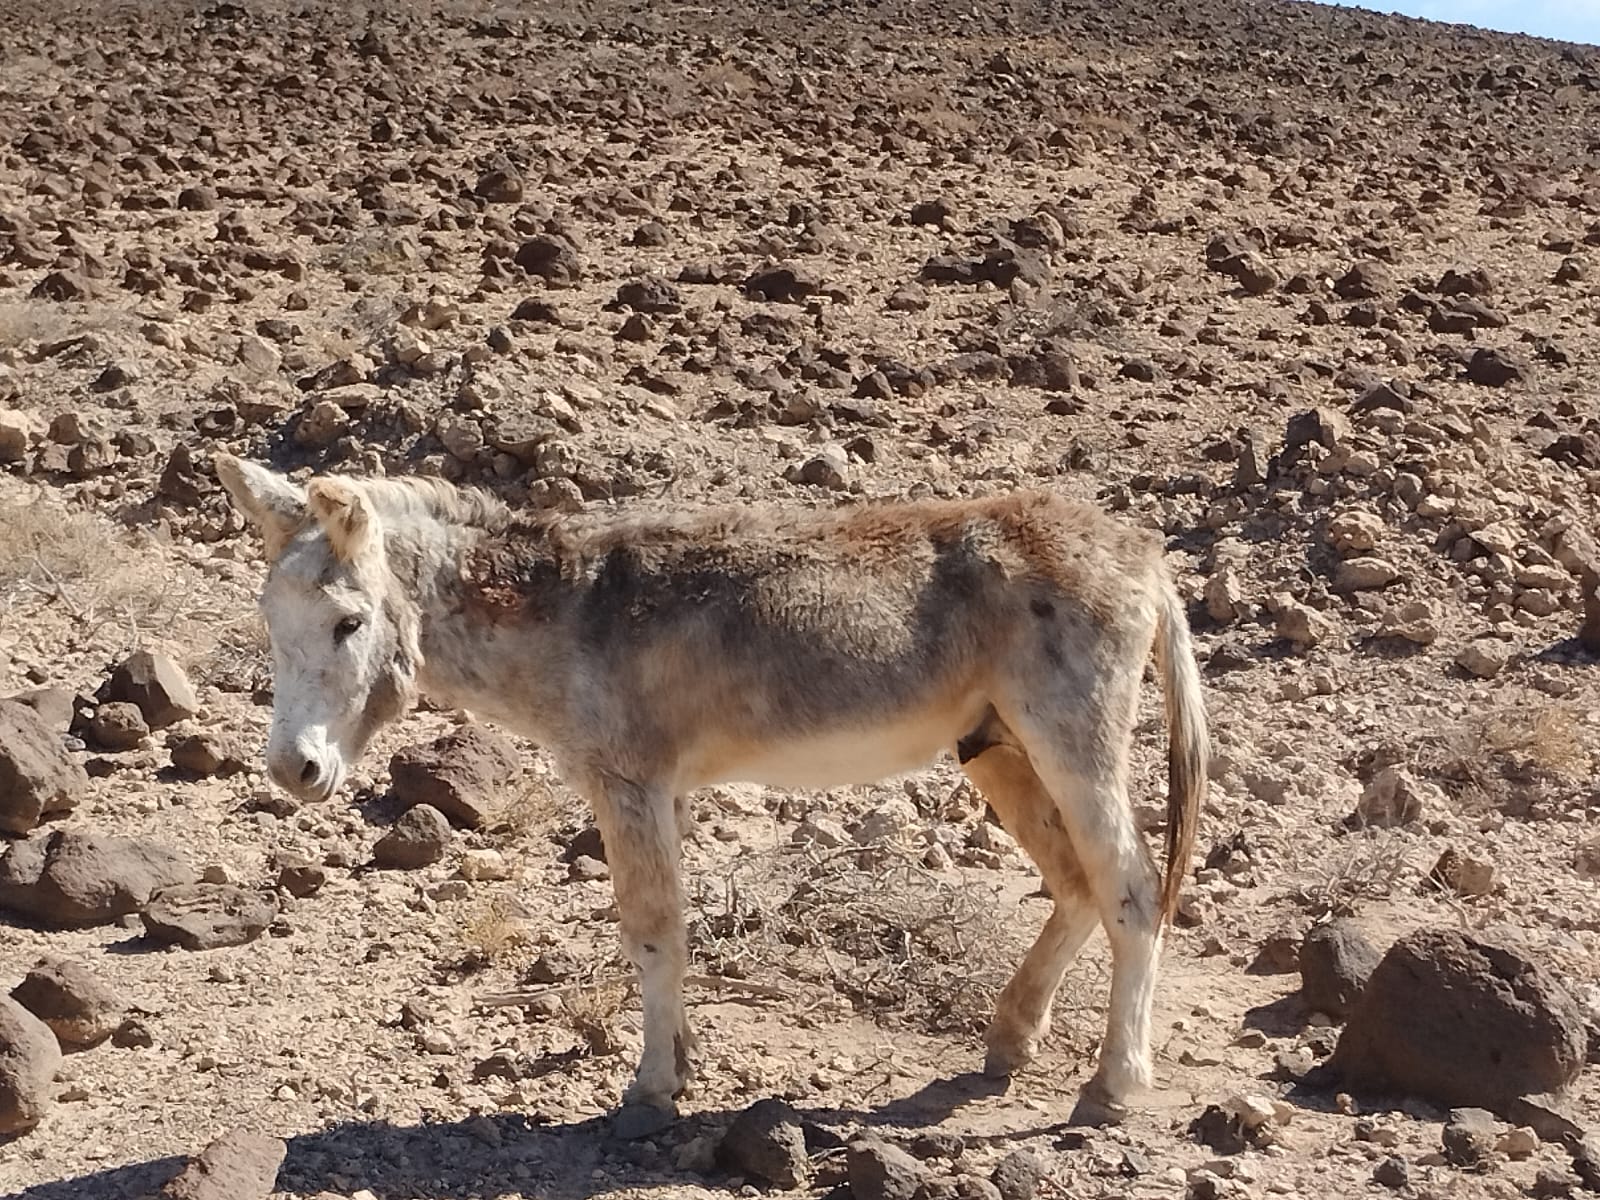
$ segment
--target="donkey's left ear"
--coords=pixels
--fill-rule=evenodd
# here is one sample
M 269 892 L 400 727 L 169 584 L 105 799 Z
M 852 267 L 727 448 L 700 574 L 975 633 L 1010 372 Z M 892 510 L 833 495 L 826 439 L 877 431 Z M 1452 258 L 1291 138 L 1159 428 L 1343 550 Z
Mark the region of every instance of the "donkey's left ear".
M 376 531 L 376 521 L 370 505 L 357 488 L 338 480 L 325 478 L 312 480 L 307 489 L 308 507 L 328 538 L 335 557 L 342 562 L 350 562 L 360 557 L 372 544 Z
M 257 464 L 219 453 L 214 458 L 214 469 L 236 509 L 260 531 L 265 541 L 268 558 L 275 559 L 304 518 L 306 510 L 306 494 L 285 477 Z

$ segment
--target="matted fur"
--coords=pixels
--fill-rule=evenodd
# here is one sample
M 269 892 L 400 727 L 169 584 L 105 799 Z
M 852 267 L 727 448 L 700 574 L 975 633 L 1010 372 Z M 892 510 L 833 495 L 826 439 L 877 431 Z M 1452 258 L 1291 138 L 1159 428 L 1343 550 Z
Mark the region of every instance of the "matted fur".
M 566 780 L 592 803 L 611 863 L 624 947 L 641 971 L 646 1045 L 628 1100 L 670 1107 L 687 1080 L 692 1040 L 681 1003 L 686 951 L 678 859 L 683 795 L 723 780 L 818 788 L 863 783 L 917 768 L 950 749 L 1043 874 L 1057 907 L 1000 1000 L 987 1037 L 989 1071 L 1008 1075 L 1033 1057 L 1065 968 L 1098 923 L 1112 943 L 1113 979 L 1106 1039 L 1088 1097 L 1115 1107 L 1151 1080 L 1149 1029 L 1161 930 L 1179 900 L 1205 791 L 1208 738 L 1186 619 L 1154 536 L 1045 491 L 961 501 L 858 505 L 827 511 L 698 508 L 657 515 L 521 516 L 490 497 L 437 482 L 318 478 L 304 491 L 265 469 L 224 456 L 217 471 L 239 508 L 262 529 L 272 563 L 262 600 L 275 652 L 275 704 L 267 764 L 275 780 L 300 796 L 331 796 L 375 729 L 405 712 L 416 691 L 495 720 L 547 747 Z M 1126 789 L 1140 678 L 1154 650 L 1170 717 L 1165 881 L 1136 829 Z

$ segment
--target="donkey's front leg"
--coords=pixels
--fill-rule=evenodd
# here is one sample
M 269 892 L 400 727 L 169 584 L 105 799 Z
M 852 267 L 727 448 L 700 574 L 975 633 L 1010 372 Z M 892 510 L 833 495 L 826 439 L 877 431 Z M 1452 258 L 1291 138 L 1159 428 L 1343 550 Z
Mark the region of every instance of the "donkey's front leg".
M 679 869 L 680 843 L 673 795 L 669 791 L 608 776 L 594 791 L 594 807 L 607 854 L 618 910 L 623 951 L 639 970 L 643 1007 L 644 1045 L 638 1072 L 623 1097 L 624 1104 L 644 1104 L 670 1110 L 688 1081 L 690 1040 L 684 1012 L 683 983 L 688 958 Z

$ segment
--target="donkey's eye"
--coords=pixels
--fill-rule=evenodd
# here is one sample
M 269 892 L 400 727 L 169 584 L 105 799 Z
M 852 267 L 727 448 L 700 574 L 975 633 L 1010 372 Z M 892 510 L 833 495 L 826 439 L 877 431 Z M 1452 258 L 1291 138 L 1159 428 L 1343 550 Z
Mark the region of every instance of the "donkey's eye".
M 334 628 L 333 635 L 335 645 L 340 645 L 361 628 L 363 623 L 361 618 L 357 616 L 346 616 L 339 621 Z

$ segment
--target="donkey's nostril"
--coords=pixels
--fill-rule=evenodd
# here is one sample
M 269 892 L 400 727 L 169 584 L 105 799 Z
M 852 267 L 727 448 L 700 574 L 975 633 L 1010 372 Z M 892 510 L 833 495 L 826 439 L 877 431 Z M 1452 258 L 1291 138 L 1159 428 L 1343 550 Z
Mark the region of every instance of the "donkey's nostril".
M 318 764 L 313 760 L 307 759 L 304 764 L 299 775 L 299 780 L 302 785 L 309 786 L 316 782 L 320 773 Z

